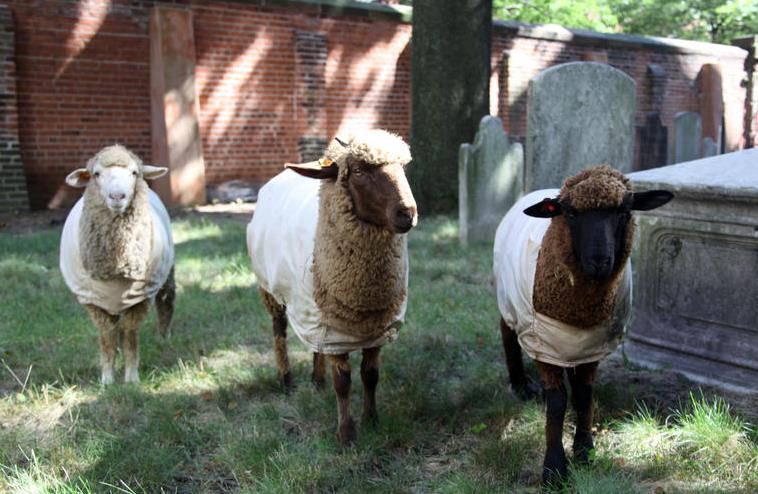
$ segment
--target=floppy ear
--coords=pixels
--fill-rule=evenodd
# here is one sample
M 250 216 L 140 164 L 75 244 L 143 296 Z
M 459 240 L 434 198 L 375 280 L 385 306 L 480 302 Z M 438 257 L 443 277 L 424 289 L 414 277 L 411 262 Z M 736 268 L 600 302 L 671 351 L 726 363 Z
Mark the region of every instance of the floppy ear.
M 65 181 L 69 186 L 77 188 L 81 188 L 86 186 L 89 182 L 91 175 L 86 168 L 81 168 L 72 172 L 66 176 Z
M 168 172 L 168 167 L 160 167 L 142 164 L 142 168 L 143 172 L 143 177 L 147 180 L 152 180 L 160 177 L 164 175 Z
M 562 214 L 562 207 L 556 198 L 546 198 L 541 201 L 525 209 L 524 213 L 529 216 L 539 218 L 551 218 Z
M 290 169 L 306 177 L 318 179 L 337 179 L 339 169 L 337 164 L 329 160 L 318 160 L 306 163 L 298 164 L 289 163 L 285 164 L 285 168 Z
M 635 192 L 633 195 L 632 208 L 634 210 L 646 211 L 654 209 L 664 205 L 670 201 L 675 196 L 672 192 L 664 190 L 651 190 L 653 191 L 639 192 Z

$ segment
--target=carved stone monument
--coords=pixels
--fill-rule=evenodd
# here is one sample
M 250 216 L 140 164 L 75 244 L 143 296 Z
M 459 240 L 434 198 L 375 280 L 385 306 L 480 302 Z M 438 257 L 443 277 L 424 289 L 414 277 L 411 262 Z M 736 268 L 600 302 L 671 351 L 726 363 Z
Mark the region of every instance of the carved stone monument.
M 541 72 L 529 82 L 527 101 L 527 128 L 525 182 L 526 191 L 552 187 L 560 187 L 563 179 L 576 173 L 589 165 L 607 163 L 627 173 L 632 170 L 635 136 L 634 120 L 636 100 L 634 80 L 623 72 L 608 65 L 594 62 L 574 62 L 554 66 Z
M 460 240 L 463 245 L 473 242 L 492 242 L 499 222 L 508 210 L 521 195 L 523 188 L 523 146 L 519 143 L 511 143 L 504 131 L 502 122 L 499 118 L 488 115 L 482 118 L 473 144 L 462 144 L 459 153 L 459 200 Z
M 638 238 L 633 260 L 635 293 L 633 322 L 628 335 L 626 350 L 631 361 L 647 366 L 668 367 L 698 381 L 744 391 L 758 392 L 758 250 L 758 148 L 630 174 L 636 190 L 667 189 L 675 192 L 676 198 L 664 207 L 638 215 Z

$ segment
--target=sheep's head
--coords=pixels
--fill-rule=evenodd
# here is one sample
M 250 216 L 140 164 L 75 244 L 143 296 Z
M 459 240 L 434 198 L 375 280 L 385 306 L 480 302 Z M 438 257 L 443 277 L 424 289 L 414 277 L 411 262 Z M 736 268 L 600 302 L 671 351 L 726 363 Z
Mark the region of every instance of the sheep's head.
M 73 187 L 94 187 L 105 205 L 114 213 L 121 214 L 128 209 L 134 196 L 138 180 L 159 178 L 169 170 L 164 167 L 157 167 L 143 164 L 141 160 L 133 153 L 121 145 L 113 145 L 104 148 L 88 161 L 86 168 L 80 168 L 70 173 L 66 178 L 66 183 Z
M 529 216 L 556 219 L 553 221 L 565 221 L 570 232 L 573 253 L 583 273 L 590 278 L 599 281 L 606 280 L 619 269 L 628 252 L 633 231 L 631 217 L 631 210 L 650 210 L 664 205 L 673 198 L 673 193 L 663 190 L 656 190 L 645 192 L 634 192 L 629 179 L 607 164 L 588 168 L 565 181 L 557 198 L 547 198 L 523 211 Z
M 336 181 L 347 189 L 352 201 L 354 213 L 358 219 L 395 233 L 405 233 L 417 224 L 417 207 L 405 173 L 405 166 L 411 159 L 410 151 L 406 143 L 399 137 L 383 130 L 371 130 L 355 134 L 345 141 L 336 139 L 328 148 L 323 159 L 309 163 L 284 165 L 300 174 L 312 178 Z

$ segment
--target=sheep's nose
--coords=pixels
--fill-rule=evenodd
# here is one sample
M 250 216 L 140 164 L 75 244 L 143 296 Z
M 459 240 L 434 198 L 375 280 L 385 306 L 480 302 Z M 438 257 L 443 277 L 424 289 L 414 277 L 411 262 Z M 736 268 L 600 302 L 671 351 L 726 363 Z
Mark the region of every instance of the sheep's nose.
M 124 200 L 126 198 L 126 194 L 124 193 L 111 193 L 110 192 L 109 197 L 111 200 L 119 202 Z
M 393 224 L 398 232 L 404 233 L 410 230 L 415 225 L 416 212 L 416 208 L 413 206 L 408 207 L 404 206 L 398 208 L 395 213 L 393 220 Z

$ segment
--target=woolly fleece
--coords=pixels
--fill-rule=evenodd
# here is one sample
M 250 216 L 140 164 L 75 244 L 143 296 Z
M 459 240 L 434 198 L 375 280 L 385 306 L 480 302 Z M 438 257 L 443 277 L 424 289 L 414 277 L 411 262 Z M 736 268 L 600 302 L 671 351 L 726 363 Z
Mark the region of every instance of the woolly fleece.
M 398 135 L 379 129 L 361 131 L 351 134 L 345 142 L 347 146 L 341 144 L 334 139 L 325 152 L 325 157 L 337 163 L 342 170 L 345 166 L 348 158 L 362 161 L 375 166 L 381 166 L 394 164 L 405 165 L 411 160 L 410 148 Z
M 585 276 L 573 252 L 570 229 L 564 215 L 552 219 L 543 239 L 536 267 L 533 301 L 535 310 L 550 317 L 581 328 L 588 328 L 611 320 L 618 287 L 632 248 L 635 226 L 634 217 L 629 219 L 623 253 L 620 259 L 616 259 L 616 269 L 606 281 L 595 281 Z M 622 173 L 606 165 L 588 168 L 566 180 L 558 197 L 582 212 L 592 208 L 607 208 L 620 206 L 626 194 L 632 192 L 631 183 Z

